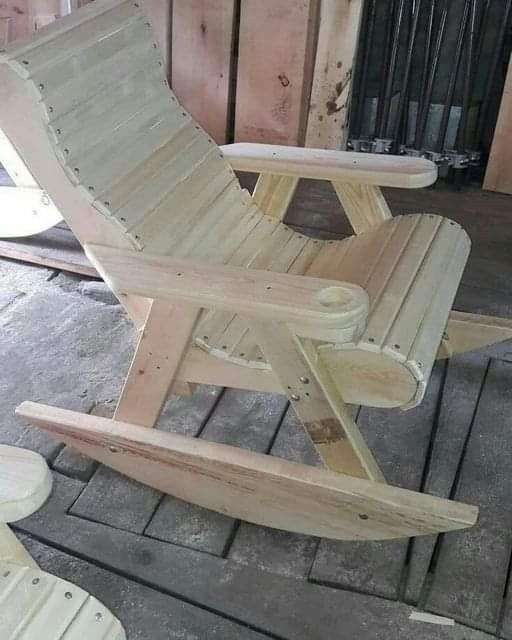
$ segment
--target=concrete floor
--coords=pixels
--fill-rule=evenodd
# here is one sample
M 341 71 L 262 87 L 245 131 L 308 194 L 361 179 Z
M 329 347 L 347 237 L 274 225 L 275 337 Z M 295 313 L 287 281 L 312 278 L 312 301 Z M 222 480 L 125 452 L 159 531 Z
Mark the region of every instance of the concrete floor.
M 285 640 L 366 639 L 431 639 L 480 640 L 496 636 L 512 640 L 512 606 L 508 590 L 512 544 L 512 433 L 512 343 L 506 343 L 436 365 L 423 405 L 411 411 L 362 409 L 357 420 L 390 483 L 476 504 L 482 509 L 479 524 L 470 531 L 410 540 L 368 543 L 338 543 L 248 525 L 162 495 L 100 466 L 14 419 L 13 408 L 25 398 L 103 415 L 111 415 L 132 353 L 133 328 L 104 283 L 54 270 L 0 260 L 0 402 L 3 416 L 0 441 L 43 452 L 54 470 L 55 488 L 50 501 L 35 515 L 17 524 L 16 530 L 43 568 L 85 587 L 111 607 L 125 624 L 129 640 L 264 638 Z M 512 198 L 468 188 L 458 193 L 442 186 L 435 189 L 386 192 L 394 212 L 425 211 L 447 215 L 464 224 L 473 239 L 473 250 L 455 308 L 512 317 Z M 191 398 L 170 398 L 158 427 L 315 464 L 319 463 L 286 401 L 276 395 L 201 387 Z M 332 192 L 324 184 L 304 182 L 286 220 L 309 234 L 339 237 L 349 232 Z M 79 248 L 67 228 L 58 228 L 38 238 L 36 244 L 57 255 L 78 255 Z M 455 626 L 446 627 L 409 620 L 416 607 L 455 619 Z

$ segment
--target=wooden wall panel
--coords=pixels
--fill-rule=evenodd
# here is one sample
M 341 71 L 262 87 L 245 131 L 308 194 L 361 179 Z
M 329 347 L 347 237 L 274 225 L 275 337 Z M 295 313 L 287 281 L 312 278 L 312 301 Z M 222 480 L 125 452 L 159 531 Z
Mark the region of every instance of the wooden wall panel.
M 306 137 L 306 146 L 327 149 L 345 149 L 348 133 L 348 109 L 353 71 L 356 55 L 364 0 L 321 0 L 319 32 Z
M 313 63 L 318 2 L 314 0 L 241 0 L 240 28 L 235 120 L 235 140 L 294 145 L 301 145 L 304 141 Z
M 3 27 L 5 32 L 11 40 L 26 36 L 29 32 L 29 0 L 0 0 L 0 17 L 3 23 L 9 22 L 8 26 Z M 10 17 L 9 21 L 2 19 Z
M 505 193 L 512 194 L 512 57 L 509 65 L 493 140 L 484 181 L 483 188 L 487 190 Z
M 178 98 L 183 105 L 214 139 L 219 144 L 224 144 L 227 140 L 227 129 L 229 120 L 233 38 L 234 28 L 234 0 L 174 0 L 173 9 L 172 42 L 172 86 Z

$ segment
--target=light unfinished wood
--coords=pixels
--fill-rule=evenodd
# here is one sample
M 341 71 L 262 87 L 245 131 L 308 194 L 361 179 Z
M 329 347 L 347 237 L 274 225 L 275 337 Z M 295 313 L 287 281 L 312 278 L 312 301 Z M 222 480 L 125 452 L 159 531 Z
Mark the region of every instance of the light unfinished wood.
M 4 562 L 14 563 L 22 566 L 36 569 L 38 565 L 30 555 L 6 523 L 0 522 L 0 564 Z
M 171 70 L 171 14 L 175 9 L 176 3 L 164 0 L 142 0 L 144 9 L 150 20 L 157 41 L 164 65 L 165 74 L 170 78 Z
M 224 155 L 234 169 L 242 171 L 273 174 L 350 183 L 406 188 L 417 188 L 431 185 L 437 178 L 437 166 L 430 161 L 420 158 L 316 149 L 277 145 L 239 142 L 221 147 Z
M 393 216 L 379 187 L 374 185 L 351 183 L 344 183 L 336 181 L 332 184 L 355 233 L 359 234 L 379 226 L 381 224 Z
M 283 220 L 298 185 L 299 178 L 294 176 L 286 176 L 263 173 L 259 176 L 252 195 L 254 201 L 265 214 L 279 220 Z
M 289 0 L 284 3 L 276 3 L 272 0 L 242 0 L 240 7 L 239 49 L 235 115 L 235 141 L 266 142 L 293 145 L 302 145 L 304 140 L 313 62 L 318 0 Z
M 230 101 L 232 78 L 232 50 L 234 34 L 234 0 L 175 0 L 173 4 L 172 37 L 172 85 L 177 97 L 187 110 L 218 144 L 224 144 L 227 139 L 231 106 Z
M 483 185 L 483 189 L 505 193 L 512 194 L 512 149 L 509 141 L 512 135 L 512 62 L 509 62 L 508 70 L 503 91 L 500 108 L 496 124 Z
M 368 311 L 368 301 L 365 292 L 359 287 L 338 281 L 332 281 L 245 269 L 238 267 L 209 265 L 194 261 L 155 256 L 113 249 L 96 245 L 85 245 L 86 252 L 93 265 L 113 289 L 125 293 L 166 300 L 181 300 L 192 305 L 238 312 L 251 317 L 271 317 L 294 326 L 294 330 L 302 335 L 313 336 L 328 334 L 337 335 L 340 341 L 351 341 L 360 333 Z
M 363 4 L 363 0 L 322 0 L 320 6 L 320 20 L 312 86 L 305 144 L 309 147 L 328 149 L 345 149 L 348 133 L 348 112 L 354 67 L 359 35 Z
M 78 640 L 82 638 L 89 640 L 125 640 L 126 636 L 121 624 L 103 604 L 82 589 L 66 581 L 32 567 L 22 566 L 1 558 L 0 563 L 0 602 L 2 626 L 2 638 L 6 640 L 15 640 L 22 637 L 26 640 Z
M 140 336 L 130 369 L 114 414 L 114 419 L 148 427 L 154 427 L 159 417 L 164 404 L 171 390 L 184 355 L 188 347 L 199 316 L 199 309 L 192 306 L 177 303 L 171 304 L 155 300 L 152 304 L 145 324 Z
M 50 494 L 52 483 L 52 476 L 45 461 L 40 455 L 28 450 L 6 445 L 0 445 L 0 521 L 5 523 L 17 521 L 30 515 L 42 506 Z
M 225 445 L 156 430 L 147 429 L 98 417 L 27 402 L 18 407 L 17 414 L 52 435 L 113 468 L 160 490 L 231 516 L 267 526 L 337 539 L 382 539 L 470 527 L 478 517 L 476 508 L 422 494 L 336 473 Z
M 10 187 L 0 187 L 0 237 L 6 238 L 11 237 L 23 237 L 40 233 L 52 227 L 62 220 L 62 216 L 51 201 L 48 195 L 38 188 Z
M 142 479 L 169 483 L 168 460 L 178 475 L 176 495 L 233 516 L 305 533 L 328 533 L 317 528 L 326 522 L 335 537 L 386 537 L 445 529 L 429 498 L 416 495 L 414 499 L 428 506 L 422 522 L 403 517 L 410 504 L 406 495 L 384 485 L 381 474 L 358 431 L 346 403 L 359 399 L 376 406 L 412 406 L 421 401 L 470 245 L 459 226 L 431 215 L 386 219 L 373 185 L 420 187 L 435 180 L 435 166 L 424 160 L 240 144 L 221 150 L 181 106 L 170 89 L 149 22 L 138 3 L 127 0 L 106 0 L 92 4 L 41 30 L 33 39 L 7 48 L 0 66 L 0 89 L 7 97 L 0 109 L 0 124 L 25 159 L 34 178 L 47 189 L 83 245 L 91 247 L 102 275 L 144 331 L 117 411 L 126 421 L 91 422 L 73 413 L 61 435 L 81 444 L 90 454 Z M 136 423 L 154 425 L 170 387 L 213 378 L 212 382 L 287 391 L 330 467 L 371 478 L 365 486 L 372 496 L 396 496 L 386 503 L 386 527 L 380 525 L 383 502 L 371 506 L 378 526 L 366 511 L 366 501 L 346 502 L 345 476 L 328 472 L 327 487 L 303 465 L 281 479 L 271 459 L 211 445 L 190 440 L 160 443 L 172 458 L 159 458 L 161 449 L 153 430 L 143 428 L 144 451 L 138 451 Z M 301 175 L 351 184 L 350 196 L 344 195 L 354 213 L 362 201 L 370 202 L 366 231 L 340 242 L 318 241 L 291 230 L 277 218 L 265 214 L 237 180 L 233 170 L 244 166 L 250 170 L 280 176 L 278 184 L 291 186 Z M 311 407 L 293 398 L 292 370 L 307 367 L 315 392 Z M 299 21 L 287 9 L 281 16 L 290 30 L 313 11 L 313 2 L 294 4 Z M 263 16 L 281 9 L 266 2 L 255 8 L 244 2 L 241 10 Z M 103 441 L 104 427 L 122 426 L 123 441 Z M 157 464 L 137 464 L 127 459 L 134 451 Z M 292 188 L 278 192 L 282 211 Z M 91 441 L 91 425 L 99 425 L 97 445 Z M 310 497 L 299 514 L 293 511 L 304 495 Z M 175 458 L 175 447 L 185 447 L 187 458 Z M 277 322 L 275 333 L 257 327 Z M 140 384 L 150 366 L 151 384 Z M 192 346 L 185 351 L 191 336 L 204 352 Z M 194 329 L 199 307 L 207 309 Z M 343 481 L 332 495 L 330 482 Z M 181 323 L 173 328 L 174 310 Z M 317 501 L 325 511 L 313 510 Z M 183 304 L 197 307 L 184 312 Z
M 33 188 L 38 188 L 39 186 L 32 176 L 25 163 L 3 131 L 0 128 L 0 162 L 16 186 L 22 187 Z
M 473 350 L 506 340 L 512 339 L 512 319 L 455 311 L 451 311 L 447 323 L 445 333 L 447 345 L 438 352 L 437 358 L 441 359 L 450 357 L 454 354 Z
M 287 395 L 325 465 L 329 469 L 356 477 L 382 482 L 384 478 L 374 458 L 363 439 L 349 409 L 327 377 L 326 372 L 319 369 L 315 350 L 305 348 L 300 341 L 286 328 L 275 322 L 263 322 L 251 321 L 250 326 L 256 339 Z

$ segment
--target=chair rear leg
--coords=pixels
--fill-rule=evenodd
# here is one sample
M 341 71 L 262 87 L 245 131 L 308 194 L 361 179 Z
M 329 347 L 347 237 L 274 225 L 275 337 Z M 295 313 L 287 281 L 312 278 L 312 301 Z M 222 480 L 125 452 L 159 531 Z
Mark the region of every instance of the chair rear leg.
M 189 344 L 201 310 L 190 305 L 153 301 L 143 328 L 113 419 L 143 426 L 154 427 L 176 378 L 177 373 Z
M 352 416 L 350 408 L 342 399 L 328 372 L 323 369 L 321 363 L 317 360 L 314 346 L 297 338 L 285 325 L 269 322 L 251 321 L 250 325 L 258 343 L 280 383 L 285 390 L 298 416 L 327 468 L 331 470 L 384 483 L 384 477 L 362 436 Z

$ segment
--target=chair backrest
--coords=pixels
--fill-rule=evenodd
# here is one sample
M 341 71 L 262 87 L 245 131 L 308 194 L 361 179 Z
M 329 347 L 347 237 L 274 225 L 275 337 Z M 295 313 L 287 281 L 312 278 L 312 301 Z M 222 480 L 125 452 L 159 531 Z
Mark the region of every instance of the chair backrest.
M 2 53 L 2 60 L 22 78 L 42 110 L 43 123 L 53 151 L 69 182 L 86 205 L 71 202 L 70 188 L 59 185 L 56 171 L 52 179 L 54 189 L 34 171 L 82 242 L 114 240 L 113 244 L 149 250 L 153 253 L 168 254 L 206 215 L 220 217 L 229 209 L 254 207 L 249 195 L 242 190 L 234 173 L 215 143 L 180 105 L 169 87 L 163 71 L 163 64 L 148 20 L 139 2 L 132 0 L 97 0 L 85 7 L 42 29 L 25 41 L 18 41 Z M 24 147 L 22 117 L 12 96 L 11 107 L 0 107 L 0 123 L 16 146 Z M 21 91 L 11 77 L 10 91 Z M 29 166 L 34 153 L 28 153 Z M 42 164 L 44 153 L 38 149 Z M 45 174 L 46 167 L 38 167 Z

